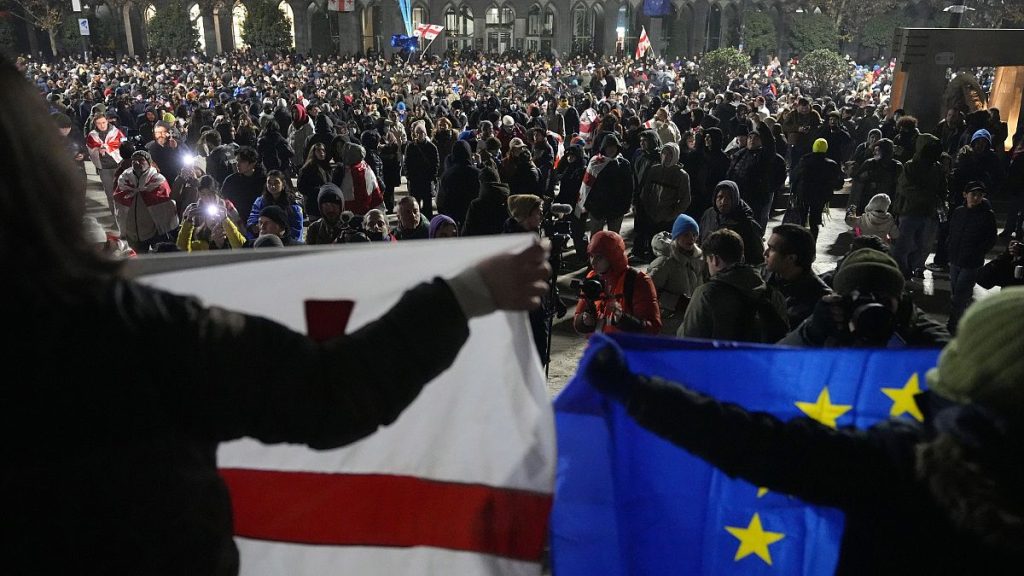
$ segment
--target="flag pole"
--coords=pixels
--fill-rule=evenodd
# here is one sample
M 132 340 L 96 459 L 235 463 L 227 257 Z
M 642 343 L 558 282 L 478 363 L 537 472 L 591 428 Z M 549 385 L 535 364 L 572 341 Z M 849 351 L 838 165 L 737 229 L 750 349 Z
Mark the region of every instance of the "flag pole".
M 427 46 L 423 49 L 423 53 L 426 54 L 432 44 L 440 34 L 438 34 L 428 42 Z

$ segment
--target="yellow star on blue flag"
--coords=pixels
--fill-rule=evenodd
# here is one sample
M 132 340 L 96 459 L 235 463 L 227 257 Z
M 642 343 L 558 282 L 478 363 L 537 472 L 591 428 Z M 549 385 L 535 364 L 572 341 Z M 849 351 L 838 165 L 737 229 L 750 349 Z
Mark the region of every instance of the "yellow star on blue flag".
M 795 402 L 796 406 L 809 417 L 833 429 L 837 429 L 837 419 L 850 410 L 853 406 L 847 405 L 832 404 L 828 388 L 826 385 L 819 394 L 815 402 Z
M 765 531 L 758 513 L 754 513 L 753 517 L 746 528 L 726 526 L 725 530 L 740 541 L 734 560 L 738 561 L 751 554 L 755 554 L 769 565 L 773 565 L 768 546 L 785 538 L 784 533 Z
M 881 388 L 881 391 L 893 401 L 889 414 L 893 417 L 898 417 L 904 414 L 909 414 L 915 419 L 920 422 L 924 422 L 924 417 L 915 400 L 915 396 L 921 393 L 919 377 L 918 373 L 914 372 L 905 384 L 903 388 Z

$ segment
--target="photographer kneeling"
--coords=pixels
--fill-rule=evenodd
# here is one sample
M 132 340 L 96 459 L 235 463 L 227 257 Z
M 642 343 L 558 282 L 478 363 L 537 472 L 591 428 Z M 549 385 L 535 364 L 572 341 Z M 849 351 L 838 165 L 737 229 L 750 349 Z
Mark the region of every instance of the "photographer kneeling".
M 662 326 L 661 314 L 655 287 L 651 279 L 646 273 L 628 266 L 624 241 L 619 234 L 609 231 L 599 231 L 593 235 L 588 248 L 588 252 L 592 268 L 582 286 L 574 317 L 574 327 L 578 333 L 585 334 L 596 332 L 641 332 L 658 335 Z
M 802 347 L 940 347 L 949 341 L 951 335 L 940 325 L 924 318 L 904 289 L 905 281 L 895 261 L 886 254 L 870 248 L 863 248 L 850 253 L 841 263 L 834 277 L 833 286 L 836 293 L 822 297 L 815 307 L 813 314 L 783 338 L 777 344 Z

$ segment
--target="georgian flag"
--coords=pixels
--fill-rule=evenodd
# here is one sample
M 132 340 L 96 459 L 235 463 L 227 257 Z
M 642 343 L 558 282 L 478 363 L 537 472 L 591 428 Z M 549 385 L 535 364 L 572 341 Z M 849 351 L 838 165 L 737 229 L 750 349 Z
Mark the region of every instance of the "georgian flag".
M 353 12 L 355 7 L 355 0 L 327 0 L 327 7 L 329 11 Z
M 440 25 L 424 24 L 419 24 L 414 32 L 414 36 L 421 37 L 427 41 L 431 41 L 441 34 L 444 29 L 444 27 Z
M 647 51 L 652 49 L 652 45 L 648 37 L 645 27 L 642 26 L 640 37 L 637 46 L 635 56 L 636 60 L 642 58 Z
M 315 451 L 300 445 L 264 445 L 250 438 L 223 444 L 218 451 L 218 464 L 230 490 L 242 575 L 320 576 L 330 574 L 427 576 L 441 574 L 482 574 L 506 576 L 540 576 L 554 483 L 555 441 L 553 413 L 526 314 L 499 312 L 470 321 L 470 336 L 451 367 L 431 382 L 393 424 L 341 450 Z M 393 305 L 408 288 L 437 276 L 448 277 L 490 255 L 525 250 L 534 240 L 525 234 L 486 238 L 233 251 L 135 260 L 133 273 L 160 272 L 139 278 L 146 284 L 176 293 L 195 295 L 205 303 L 267 317 L 315 338 L 351 331 L 376 318 Z M 398 362 L 403 350 L 384 347 L 371 362 Z M 418 326 L 424 338 L 430 338 L 430 326 Z M 256 372 L 239 377 L 260 378 Z

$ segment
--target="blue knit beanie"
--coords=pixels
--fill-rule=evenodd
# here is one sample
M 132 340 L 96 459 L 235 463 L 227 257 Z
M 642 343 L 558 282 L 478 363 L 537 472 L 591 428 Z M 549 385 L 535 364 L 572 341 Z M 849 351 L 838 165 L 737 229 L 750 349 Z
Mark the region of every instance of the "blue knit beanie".
M 699 235 L 699 227 L 697 222 L 693 218 L 686 214 L 680 214 L 675 221 L 672 228 L 671 238 L 674 240 L 679 236 L 687 232 L 692 232 L 696 235 Z
M 981 139 L 987 140 L 991 146 L 992 142 L 992 138 L 991 134 L 988 130 L 984 129 L 978 129 L 972 136 L 971 141 L 972 145 L 974 141 Z

